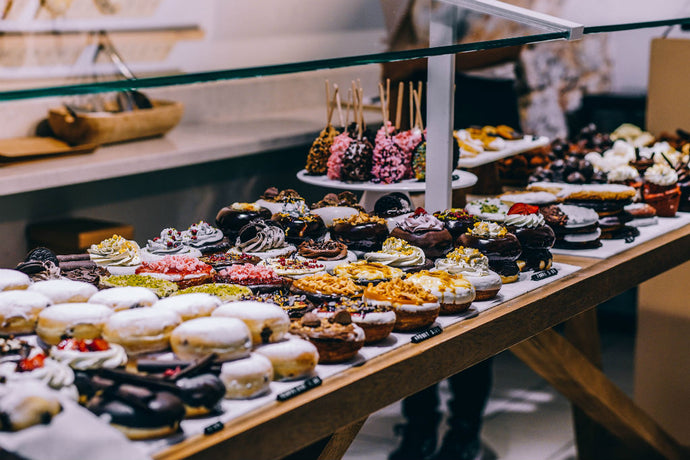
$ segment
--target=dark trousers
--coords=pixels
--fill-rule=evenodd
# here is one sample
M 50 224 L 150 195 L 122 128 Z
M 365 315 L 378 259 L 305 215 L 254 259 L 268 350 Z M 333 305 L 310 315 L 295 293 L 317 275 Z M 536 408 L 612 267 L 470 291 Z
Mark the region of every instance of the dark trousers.
M 448 424 L 455 435 L 465 437 L 469 440 L 478 438 L 481 427 L 482 417 L 491 389 L 493 376 L 492 358 L 488 359 L 452 376 L 448 379 L 452 397 L 448 404 Z M 436 430 L 441 419 L 441 413 L 439 409 L 439 400 L 438 383 L 403 400 L 402 405 L 403 414 L 409 425 L 415 426 L 422 430 L 428 429 Z

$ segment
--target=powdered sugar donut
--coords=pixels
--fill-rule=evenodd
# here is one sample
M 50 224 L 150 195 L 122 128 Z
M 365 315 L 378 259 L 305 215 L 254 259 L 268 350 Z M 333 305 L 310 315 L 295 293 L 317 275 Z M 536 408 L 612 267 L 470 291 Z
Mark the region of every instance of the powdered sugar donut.
M 249 328 L 240 320 L 233 318 L 212 318 L 206 317 L 193 319 L 183 323 L 173 330 L 170 337 L 170 342 L 174 353 L 181 359 L 190 360 L 201 358 L 215 352 L 217 361 L 228 361 L 248 356 L 252 345 Z
M 212 314 L 213 317 L 226 317 L 237 318 L 243 321 L 247 326 L 251 332 L 252 340 L 255 345 L 265 343 L 276 342 L 282 339 L 289 327 L 290 321 L 288 314 L 279 306 L 267 303 L 252 301 L 243 301 L 225 304 L 216 309 Z
M 105 305 L 116 311 L 125 310 L 138 307 L 150 307 L 158 301 L 158 297 L 149 289 L 143 287 L 130 286 L 126 287 L 117 287 L 103 290 L 96 293 L 89 299 L 89 303 L 95 303 Z
M 224 363 L 221 368 L 220 378 L 226 386 L 226 399 L 247 399 L 263 395 L 270 390 L 270 383 L 273 377 L 273 367 L 269 359 L 259 354 L 253 353 L 246 358 Z
M 160 300 L 154 304 L 154 308 L 161 308 L 173 311 L 180 315 L 182 321 L 186 321 L 200 317 L 210 316 L 214 310 L 223 303 L 218 297 L 203 293 L 190 293 L 188 294 L 183 294 L 170 297 Z
M 99 290 L 96 287 L 89 283 L 64 279 L 56 279 L 52 280 L 40 281 L 33 284 L 28 288 L 31 291 L 40 293 L 51 299 L 55 304 L 76 302 L 78 303 L 85 302 Z
M 108 320 L 103 329 L 103 336 L 106 340 L 123 346 L 129 355 L 162 351 L 168 348 L 170 344 L 170 334 L 181 322 L 180 316 L 172 310 L 154 308 L 139 308 L 114 313 Z
M 111 309 L 104 305 L 85 303 L 62 303 L 45 309 L 39 313 L 36 329 L 37 334 L 46 344 L 55 345 L 67 336 L 81 339 L 91 339 L 99 337 L 105 323 L 113 313 Z
M 274 375 L 274 380 L 293 380 L 311 376 L 319 359 L 317 348 L 310 342 L 288 334 L 288 340 L 264 345 L 256 349 L 255 352 L 269 359 L 273 365 Z
M 0 291 L 15 290 L 22 290 L 27 289 L 31 282 L 29 276 L 24 273 L 17 270 L 9 269 L 0 269 Z
M 52 305 L 52 301 L 47 297 L 37 292 L 23 290 L 19 291 L 12 291 L 0 292 L 0 335 L 7 335 L 26 334 L 33 333 L 37 322 L 38 314 L 45 308 Z

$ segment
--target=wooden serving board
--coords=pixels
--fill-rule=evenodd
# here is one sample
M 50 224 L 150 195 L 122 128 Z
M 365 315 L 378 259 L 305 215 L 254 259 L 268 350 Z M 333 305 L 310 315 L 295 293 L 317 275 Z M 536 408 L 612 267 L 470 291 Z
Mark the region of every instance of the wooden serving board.
M 72 146 L 67 143 L 51 137 L 23 137 L 17 138 L 0 139 L 0 162 L 18 161 L 57 155 L 68 154 L 80 154 L 93 152 L 98 146 L 97 144 L 85 144 Z

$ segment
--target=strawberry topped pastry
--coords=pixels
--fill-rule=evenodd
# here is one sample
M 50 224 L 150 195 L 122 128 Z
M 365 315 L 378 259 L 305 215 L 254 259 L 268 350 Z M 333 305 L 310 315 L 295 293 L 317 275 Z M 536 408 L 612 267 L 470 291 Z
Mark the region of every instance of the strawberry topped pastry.
M 202 262 L 195 257 L 180 255 L 170 255 L 164 257 L 157 261 L 153 262 L 145 262 L 136 270 L 136 274 L 145 275 L 154 277 L 174 282 L 182 289 L 188 287 L 211 282 L 215 273 L 214 269 L 209 265 Z
M 269 292 L 278 290 L 289 286 L 290 280 L 277 274 L 275 270 L 269 266 L 264 265 L 238 264 L 226 268 L 220 271 L 216 276 L 216 282 L 236 284 L 248 287 L 254 292 Z
M 453 240 L 450 233 L 439 219 L 428 213 L 422 208 L 417 208 L 413 214 L 405 217 L 404 219 L 398 222 L 396 227 L 391 231 L 390 236 L 402 239 L 413 245 L 422 249 L 427 259 L 434 260 L 442 257 L 447 253 L 451 251 L 453 247 Z
M 115 368 L 124 366 L 127 362 L 127 354 L 122 346 L 112 343 L 112 344 L 101 338 L 89 339 L 78 339 L 71 338 L 63 340 L 51 348 L 50 353 L 51 357 L 57 361 L 67 365 L 73 369 L 78 370 L 91 370 L 105 368 Z
M 550 249 L 554 245 L 556 237 L 554 231 L 546 224 L 544 216 L 539 211 L 539 207 L 517 202 L 508 211 L 504 223 L 509 232 L 513 233 L 519 241 L 522 248 L 522 254 L 518 260 L 518 264 L 522 270 L 545 270 L 550 268 L 553 258 Z
M 78 395 L 77 390 L 74 384 L 74 372 L 67 366 L 46 356 L 39 348 L 33 348 L 29 346 L 25 346 L 20 352 L 18 360 L 8 361 L 0 363 L 0 378 L 6 383 L 10 383 L 15 382 L 20 384 L 24 384 L 31 381 L 39 381 L 67 396 L 77 401 Z

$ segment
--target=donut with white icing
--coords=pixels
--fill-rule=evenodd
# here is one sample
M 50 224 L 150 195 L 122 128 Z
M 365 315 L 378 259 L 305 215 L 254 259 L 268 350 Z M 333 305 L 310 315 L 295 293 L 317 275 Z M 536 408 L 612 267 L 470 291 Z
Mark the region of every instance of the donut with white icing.
M 273 368 L 275 381 L 288 380 L 294 380 L 310 376 L 313 372 L 319 360 L 319 355 L 316 346 L 309 341 L 287 334 L 288 339 L 279 342 L 263 345 L 257 348 L 255 352 L 267 358 L 271 361 Z
M 17 290 L 23 290 L 28 288 L 31 282 L 29 276 L 22 272 L 14 269 L 0 269 L 0 291 Z
M 204 293 L 190 293 L 173 296 L 160 300 L 154 304 L 154 308 L 161 308 L 176 312 L 182 319 L 182 321 L 187 321 L 196 318 L 210 316 L 214 310 L 220 306 L 222 302 L 218 297 Z
M 116 311 L 120 311 L 140 307 L 150 307 L 158 301 L 158 296 L 149 289 L 144 287 L 130 286 L 125 287 L 117 287 L 103 290 L 96 293 L 89 299 L 89 303 L 95 303 L 105 305 Z
M 220 378 L 223 382 L 226 388 L 225 399 L 248 399 L 266 394 L 270 391 L 270 383 L 273 378 L 273 367 L 269 359 L 259 354 L 252 353 L 249 357 L 225 363 L 221 366 Z
M 0 386 L 0 431 L 19 431 L 38 424 L 46 424 L 62 410 L 58 395 L 39 382 L 17 382 Z
M 64 338 L 92 339 L 100 337 L 105 323 L 113 313 L 111 309 L 105 305 L 86 303 L 64 303 L 51 306 L 41 311 L 38 316 L 36 334 L 46 343 L 50 345 L 56 345 Z
M 95 286 L 89 283 L 64 279 L 52 279 L 54 280 L 39 281 L 29 286 L 28 290 L 41 293 L 52 300 L 54 304 L 69 303 L 80 303 L 87 302 L 92 295 L 99 291 Z
M 241 301 L 222 305 L 212 313 L 212 317 L 227 317 L 240 319 L 245 323 L 251 332 L 252 342 L 256 345 L 270 343 L 280 341 L 286 333 L 290 325 L 290 320 L 288 314 L 279 306 L 267 303 L 252 301 Z
M 252 346 L 251 336 L 248 328 L 241 320 L 233 318 L 215 318 L 205 317 L 190 320 L 183 323 L 173 330 L 170 337 L 170 343 L 173 351 L 180 359 L 189 360 L 202 358 L 212 353 L 216 354 L 216 361 L 228 361 L 248 356 Z
M 114 313 L 108 320 L 103 329 L 103 337 L 109 342 L 115 343 L 124 347 L 128 355 L 132 355 L 162 351 L 168 349 L 170 345 L 170 334 L 181 322 L 180 316 L 173 311 L 155 308 L 138 308 Z
M 0 335 L 8 335 L 29 334 L 34 332 L 39 313 L 48 306 L 52 305 L 52 301 L 47 297 L 37 292 L 33 292 L 25 290 L 15 290 L 11 291 L 0 292 Z

